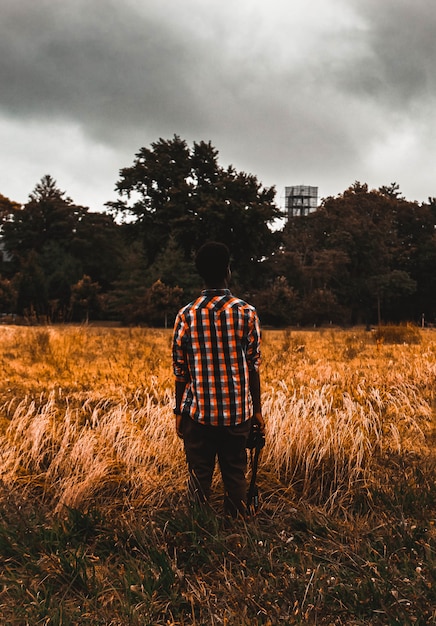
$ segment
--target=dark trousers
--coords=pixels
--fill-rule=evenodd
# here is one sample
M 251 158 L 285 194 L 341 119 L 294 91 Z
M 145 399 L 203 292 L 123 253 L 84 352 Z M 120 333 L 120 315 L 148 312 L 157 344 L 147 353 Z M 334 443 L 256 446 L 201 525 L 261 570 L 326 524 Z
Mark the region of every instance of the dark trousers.
M 246 479 L 247 461 L 246 445 L 251 425 L 251 419 L 234 427 L 226 427 L 203 425 L 196 422 L 185 415 L 182 424 L 184 446 L 189 473 L 188 492 L 192 501 L 203 503 L 208 502 L 216 459 L 218 460 L 224 487 L 224 509 L 225 513 L 235 518 L 238 514 L 246 516 L 246 508 L 247 483 Z

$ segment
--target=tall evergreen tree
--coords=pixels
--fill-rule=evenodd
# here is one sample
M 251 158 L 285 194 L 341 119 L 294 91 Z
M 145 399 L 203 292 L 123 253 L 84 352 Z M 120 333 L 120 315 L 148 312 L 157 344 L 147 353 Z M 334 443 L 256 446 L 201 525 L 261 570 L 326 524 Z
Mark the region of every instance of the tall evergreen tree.
M 107 290 L 118 276 L 122 260 L 121 229 L 110 215 L 90 213 L 87 208 L 77 205 L 58 188 L 56 182 L 50 175 L 45 175 L 36 186 L 25 205 L 8 206 L 8 214 L 3 218 L 2 229 L 3 243 L 12 260 L 10 272 L 19 275 L 18 311 L 22 312 L 32 305 L 39 315 L 48 314 L 54 319 L 66 319 L 70 307 L 71 287 L 85 275 Z M 33 293 L 32 280 L 42 284 L 39 293 Z M 33 271 L 34 277 L 30 278 Z

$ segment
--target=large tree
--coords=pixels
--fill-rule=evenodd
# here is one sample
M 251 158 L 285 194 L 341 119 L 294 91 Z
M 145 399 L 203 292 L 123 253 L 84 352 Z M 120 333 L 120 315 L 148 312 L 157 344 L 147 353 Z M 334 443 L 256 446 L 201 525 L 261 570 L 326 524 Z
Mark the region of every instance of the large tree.
M 330 311 L 325 310 L 325 319 L 331 316 L 333 303 L 337 301 L 339 318 L 348 310 L 348 320 L 352 322 L 411 319 L 420 317 L 420 307 L 434 317 L 435 297 L 430 294 L 429 286 L 435 286 L 436 256 L 435 219 L 431 206 L 407 201 L 401 196 L 396 184 L 370 191 L 367 185 L 356 182 L 342 194 L 324 199 L 317 211 L 307 216 L 291 219 L 283 230 L 283 246 L 275 258 L 275 270 L 287 278 L 289 284 L 297 288 L 303 301 L 312 302 L 311 306 L 305 306 L 306 314 L 313 305 L 313 294 L 330 293 Z M 318 318 L 323 314 L 319 305 Z
M 226 242 L 232 252 L 233 266 L 238 282 L 246 288 L 258 281 L 263 259 L 273 251 L 275 246 L 275 236 L 270 227 L 272 223 L 281 213 L 274 203 L 275 188 L 264 188 L 253 175 L 237 171 L 231 166 L 224 168 L 218 164 L 218 151 L 208 142 L 194 143 L 191 149 L 178 135 L 169 140 L 160 139 L 149 148 L 144 147 L 136 154 L 133 166 L 122 169 L 116 187 L 121 198 L 107 204 L 130 223 L 130 230 L 134 237 L 142 239 L 149 267 L 155 262 L 172 240 L 182 253 L 185 259 L 191 258 L 194 250 L 206 240 L 220 240 Z
M 2 203 L 2 227 L 3 245 L 12 259 L 9 270 L 18 285 L 18 312 L 33 310 L 39 315 L 49 315 L 54 319 L 66 319 L 70 309 L 71 289 L 85 274 L 107 291 L 119 274 L 122 252 L 120 227 L 110 214 L 90 213 L 86 207 L 78 206 L 58 188 L 56 182 L 50 175 L 45 175 L 30 194 L 28 203 L 21 206 L 13 203 Z M 36 291 L 32 286 L 37 281 L 39 286 Z
M 45 175 L 37 185 L 29 197 L 29 201 L 25 205 L 16 207 L 11 213 L 8 220 L 3 223 L 3 235 L 6 248 L 18 264 L 32 251 L 40 254 L 47 243 L 55 241 L 64 245 L 69 244 L 81 215 L 87 210 L 82 207 L 74 205 L 71 199 L 66 197 L 64 192 L 57 187 L 56 182 L 50 175 Z

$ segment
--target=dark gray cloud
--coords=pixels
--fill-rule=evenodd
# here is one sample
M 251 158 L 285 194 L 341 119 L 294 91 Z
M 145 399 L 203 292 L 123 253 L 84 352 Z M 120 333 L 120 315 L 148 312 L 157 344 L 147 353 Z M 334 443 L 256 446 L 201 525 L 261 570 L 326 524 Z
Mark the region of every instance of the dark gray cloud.
M 381 2 L 374 0 L 352 0 L 352 4 L 362 20 L 361 31 L 358 37 L 363 44 L 361 58 L 357 60 L 353 73 L 346 66 L 338 75 L 339 83 L 345 91 L 351 90 L 361 96 L 374 99 L 400 111 L 407 111 L 412 104 L 436 95 L 436 75 L 434 70 L 436 59 L 436 7 L 426 0 L 385 0 Z
M 17 168 L 34 177 L 36 159 L 44 168 L 40 175 L 52 173 L 74 198 L 100 204 L 111 199 L 118 169 L 130 164 L 137 149 L 161 137 L 170 137 L 176 132 L 188 141 L 208 139 L 218 148 L 222 162 L 256 174 L 265 185 L 276 184 L 279 197 L 285 185 L 302 183 L 319 185 L 321 196 L 340 192 L 357 179 L 376 186 L 397 180 L 410 199 L 436 195 L 428 162 L 436 132 L 436 123 L 431 112 L 435 99 L 436 11 L 429 0 L 311 0 L 271 0 L 209 0 L 92 0 L 0 0 L 0 80 L 3 88 L 0 94 L 0 132 L 6 140 L 18 137 L 0 171 L 10 171 L 9 180 L 18 180 Z M 14 186 L 0 173 L 0 193 L 16 194 Z M 411 175 L 411 161 L 420 174 Z M 88 174 L 92 162 L 93 178 Z
M 193 102 L 181 68 L 191 66 L 192 51 L 174 37 L 152 12 L 143 15 L 122 3 L 109 0 L 60 2 L 23 0 L 10 2 L 3 9 L 0 42 L 0 76 L 3 83 L 11 86 L 1 97 L 1 107 L 13 115 L 52 117 L 76 120 L 85 127 L 86 131 L 104 136 L 113 134 L 121 126 L 129 128 L 153 119 L 158 125 L 160 120 L 175 115 L 180 118 L 192 114 Z

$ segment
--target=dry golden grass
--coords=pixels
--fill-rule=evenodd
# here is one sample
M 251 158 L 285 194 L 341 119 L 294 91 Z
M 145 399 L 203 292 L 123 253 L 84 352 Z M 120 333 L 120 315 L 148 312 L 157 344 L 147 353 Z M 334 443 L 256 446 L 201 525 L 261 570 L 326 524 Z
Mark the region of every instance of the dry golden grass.
M 259 474 L 262 502 L 258 517 L 249 524 L 227 529 L 220 517 L 184 508 L 186 469 L 181 444 L 175 435 L 172 412 L 173 386 L 170 357 L 171 330 L 82 327 L 30 328 L 0 326 L 0 609 L 0 623 L 156 626 L 290 624 L 436 624 L 435 535 L 435 424 L 436 332 L 394 330 L 376 336 L 363 330 L 265 331 L 263 347 L 263 403 L 267 426 L 267 444 L 262 456 Z M 218 511 L 220 486 L 217 475 L 215 507 Z
M 10 489 L 18 488 L 29 495 L 38 494 L 53 504 L 55 511 L 60 511 L 64 505 L 71 507 L 86 507 L 98 497 L 110 496 L 109 501 L 128 494 L 128 498 L 158 502 L 163 486 L 169 493 L 181 485 L 172 479 L 173 472 L 181 476 L 182 454 L 173 431 L 171 373 L 168 357 L 170 342 L 169 333 L 143 330 L 81 328 L 0 328 L 3 332 L 1 364 L 3 385 L 0 394 L 2 398 L 1 469 L 3 479 Z
M 265 336 L 264 409 L 268 416 L 269 446 L 266 451 L 266 465 L 285 481 L 294 485 L 305 496 L 314 497 L 329 507 L 348 501 L 358 491 L 365 490 L 380 477 L 378 463 L 381 458 L 392 453 L 400 455 L 431 450 L 434 424 L 432 408 L 436 371 L 434 334 L 423 334 L 421 344 L 379 345 L 367 331 L 332 331 L 272 333 Z
M 45 328 L 0 327 L 1 475 L 8 488 L 49 501 L 57 513 L 64 505 L 84 509 L 97 498 L 124 499 L 153 506 L 184 489 L 185 473 L 181 446 L 174 433 L 172 414 L 172 378 L 170 356 L 171 331 L 143 329 L 109 329 L 86 326 Z M 380 477 L 380 460 L 389 455 L 432 452 L 434 421 L 432 406 L 436 373 L 436 336 L 431 331 L 420 333 L 420 343 L 383 345 L 365 331 L 265 331 L 263 347 L 263 403 L 269 442 L 263 453 L 261 478 L 266 494 L 282 489 L 328 508 L 347 505 L 357 494 L 367 493 Z

